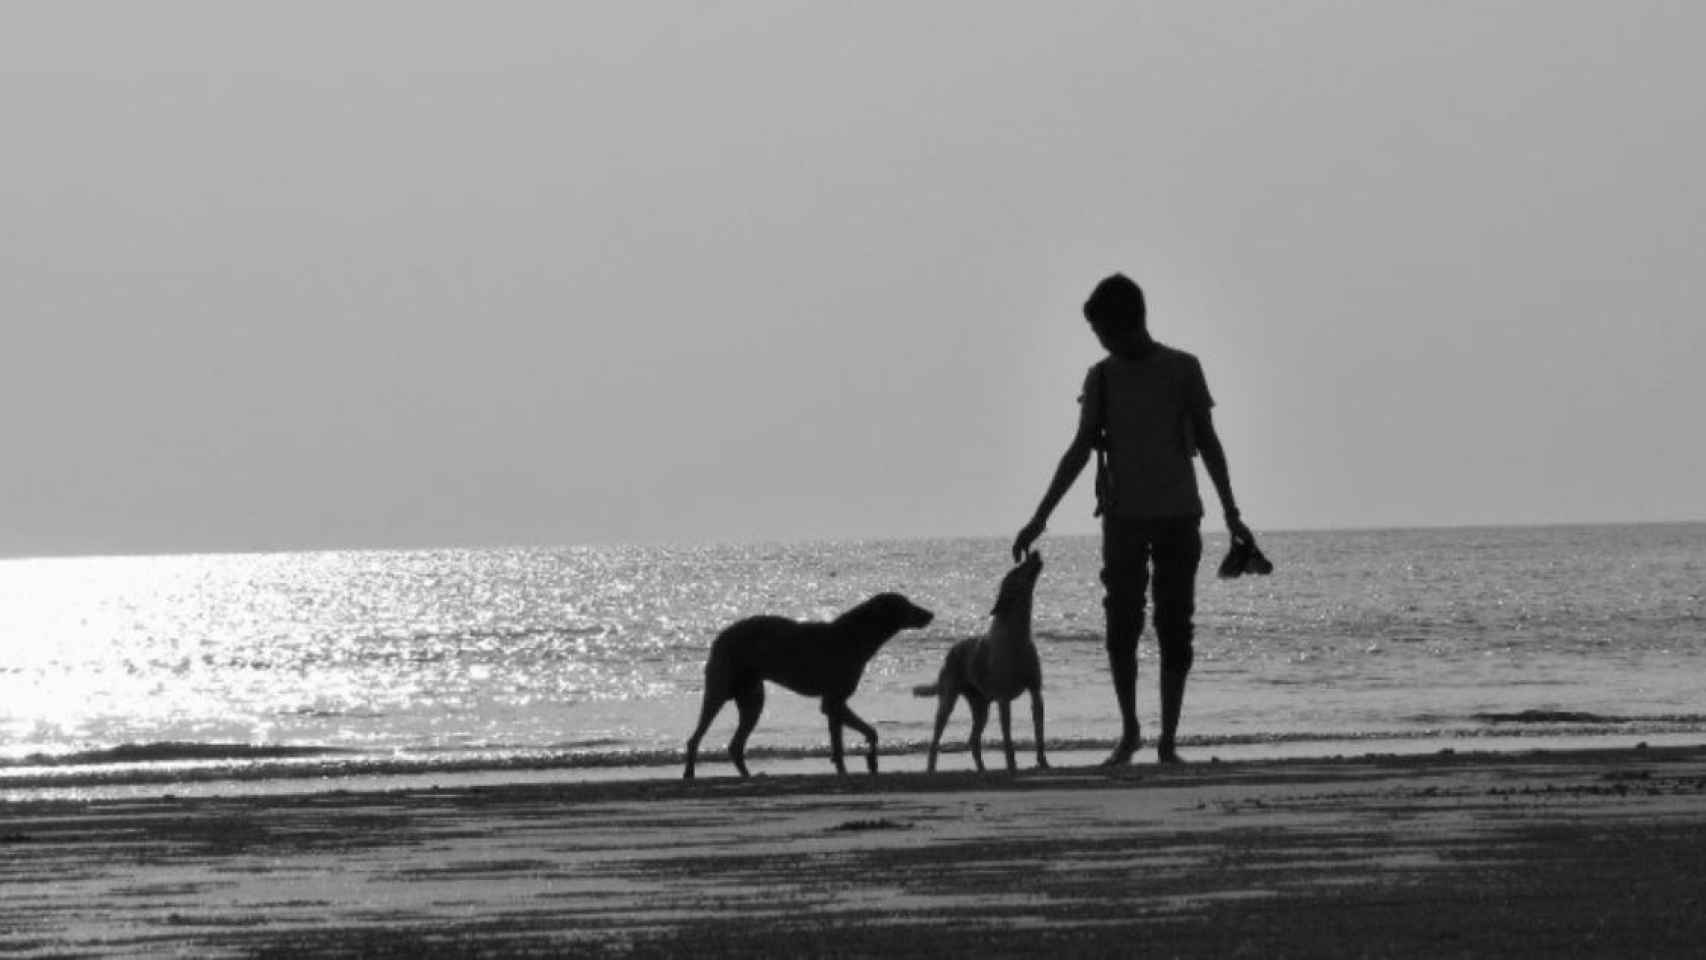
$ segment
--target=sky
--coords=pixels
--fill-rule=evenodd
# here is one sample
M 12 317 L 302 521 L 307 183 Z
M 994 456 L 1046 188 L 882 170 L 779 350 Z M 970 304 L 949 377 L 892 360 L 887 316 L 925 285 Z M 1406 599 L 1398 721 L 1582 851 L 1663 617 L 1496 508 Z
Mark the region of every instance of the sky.
M 1260 530 L 1706 519 L 1706 346 L 1701 307 L 1706 264 L 1706 5 L 1686 2 L 1201 3 L 402 2 L 242 3 L 8 3 L 0 16 L 0 555 L 1010 535 L 1030 514 L 1075 426 L 1077 389 L 1099 350 L 1077 311 L 1094 282 L 1117 269 L 1144 284 L 1155 337 L 1203 360 L 1244 517 Z M 1050 523 L 1057 534 L 1093 531 L 1087 476 Z

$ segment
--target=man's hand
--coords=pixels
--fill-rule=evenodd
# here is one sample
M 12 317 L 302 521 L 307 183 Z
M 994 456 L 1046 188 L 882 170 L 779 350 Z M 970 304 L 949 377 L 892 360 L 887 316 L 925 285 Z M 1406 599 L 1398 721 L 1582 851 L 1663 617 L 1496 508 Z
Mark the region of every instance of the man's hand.
M 1234 510 L 1226 515 L 1226 526 L 1233 540 L 1253 543 L 1255 538 L 1249 527 L 1242 521 L 1241 516 Z
M 1013 559 L 1015 563 L 1020 562 L 1026 552 L 1045 530 L 1045 523 L 1039 518 L 1034 517 L 1021 528 L 1014 541 L 1012 548 Z

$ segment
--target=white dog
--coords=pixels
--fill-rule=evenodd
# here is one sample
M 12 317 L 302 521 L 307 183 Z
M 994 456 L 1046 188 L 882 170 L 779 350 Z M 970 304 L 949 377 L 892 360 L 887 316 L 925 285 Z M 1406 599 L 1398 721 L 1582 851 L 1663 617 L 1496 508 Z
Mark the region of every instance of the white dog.
M 1044 713 L 1041 685 L 1040 659 L 1031 634 L 1033 593 L 1043 565 L 1040 552 L 1028 551 L 1023 561 L 1004 576 L 993 611 L 990 628 L 986 636 L 965 638 L 949 650 L 936 683 L 914 687 L 913 693 L 921 697 L 938 696 L 938 706 L 926 769 L 934 773 L 942 733 L 958 698 L 964 696 L 972 710 L 971 751 L 977 770 L 985 770 L 981 754 L 981 739 L 991 700 L 997 703 L 1008 769 L 1013 772 L 1017 767 L 1010 727 L 1011 701 L 1024 691 L 1030 694 L 1038 768 L 1048 767 L 1044 750 Z

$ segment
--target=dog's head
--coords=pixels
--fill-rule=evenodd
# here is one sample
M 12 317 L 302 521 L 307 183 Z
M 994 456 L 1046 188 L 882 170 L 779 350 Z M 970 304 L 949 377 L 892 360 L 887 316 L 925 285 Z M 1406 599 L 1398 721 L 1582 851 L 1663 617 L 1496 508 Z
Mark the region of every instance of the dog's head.
M 1028 611 L 1034 589 L 1044 566 L 1040 551 L 1028 550 L 1023 560 L 1009 571 L 1003 578 L 991 615 L 997 617 Z
M 900 593 L 888 592 L 875 595 L 850 611 L 873 623 L 878 624 L 890 634 L 909 628 L 922 628 L 932 622 L 934 616 L 932 612 L 917 605 Z

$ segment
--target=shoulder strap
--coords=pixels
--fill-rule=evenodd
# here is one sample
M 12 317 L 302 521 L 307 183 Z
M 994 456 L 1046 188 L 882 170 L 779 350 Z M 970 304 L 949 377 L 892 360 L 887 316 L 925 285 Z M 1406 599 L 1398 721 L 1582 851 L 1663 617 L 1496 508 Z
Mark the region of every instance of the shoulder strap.
M 1108 459 L 1109 440 L 1107 422 L 1108 409 L 1106 359 L 1096 365 L 1098 433 L 1094 448 L 1096 461 L 1095 494 L 1096 504 L 1093 517 L 1103 516 L 1111 502 L 1113 491 L 1112 469 Z

